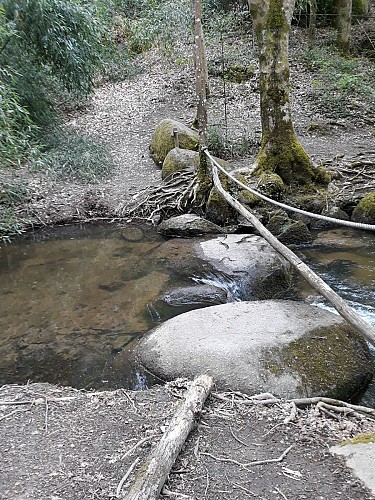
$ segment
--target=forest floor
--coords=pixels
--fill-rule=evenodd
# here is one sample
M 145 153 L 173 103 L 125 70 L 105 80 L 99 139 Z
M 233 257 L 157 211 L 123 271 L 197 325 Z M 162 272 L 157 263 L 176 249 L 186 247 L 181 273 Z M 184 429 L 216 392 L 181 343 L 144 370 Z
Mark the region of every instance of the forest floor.
M 0 389 L 1 449 L 0 498 L 4 500 L 78 500 L 124 498 L 137 472 L 153 447 L 161 437 L 183 396 L 185 383 L 178 381 L 138 392 L 120 390 L 108 392 L 86 392 L 43 384 L 30 384 L 23 386 L 4 386 Z M 191 433 L 170 474 L 160 496 L 161 499 L 218 500 L 241 500 L 247 498 L 285 500 L 319 499 L 326 500 L 369 500 L 375 498 L 344 464 L 343 460 L 330 452 L 330 447 L 361 433 L 375 431 L 375 421 L 353 416 L 329 415 L 322 413 L 314 407 L 294 413 L 291 404 L 286 402 L 271 406 L 241 404 L 242 399 L 238 393 L 213 393 L 204 407 L 198 427 Z M 134 464 L 134 468 L 120 488 L 121 480 Z
M 168 423 L 181 397 L 181 391 L 172 385 L 135 393 L 121 390 L 111 392 L 93 393 L 42 384 L 30 384 L 23 386 L 3 386 L 0 390 L 0 402 L 9 401 L 10 405 L 0 405 L 1 417 L 0 451 L 2 464 L 0 474 L 0 499 L 116 499 L 116 490 L 121 479 L 136 458 L 143 460 Z M 227 394 L 228 402 L 211 397 L 204 411 L 201 424 L 191 435 L 169 477 L 162 498 L 221 499 L 334 499 L 361 500 L 375 498 L 329 450 L 330 446 L 361 432 L 375 431 L 375 424 L 355 417 L 330 416 L 313 409 L 301 411 L 288 423 L 283 422 L 292 410 L 287 402 L 272 407 L 242 406 Z M 68 117 L 65 128 L 87 133 L 105 143 L 111 152 L 115 170 L 109 178 L 89 184 L 54 179 L 46 175 L 19 170 L 15 175 L 29 182 L 28 204 L 18 210 L 37 226 L 115 217 L 117 206 L 131 199 L 141 189 L 161 182 L 161 173 L 149 157 L 148 149 L 155 126 L 164 118 L 173 118 L 189 124 L 195 115 L 194 81 L 190 54 L 165 57 L 151 51 L 141 59 L 142 72 L 129 81 L 109 83 L 97 89 L 89 108 Z M 358 159 L 375 161 L 375 108 L 366 100 L 369 95 L 358 98 L 348 96 L 349 108 L 339 113 L 335 107 L 345 98 L 336 99 L 326 80 L 327 74 L 310 70 L 301 57 L 302 34 L 296 31 L 292 40 L 291 66 L 293 97 L 293 113 L 297 134 L 315 162 L 329 165 L 348 164 Z M 232 52 L 234 38 L 227 37 L 224 48 L 229 61 L 254 66 L 254 78 L 239 84 L 227 82 L 224 95 L 223 79 L 213 75 L 209 115 L 212 126 L 212 141 L 216 148 L 224 148 L 233 166 L 251 164 L 257 152 L 260 137 L 259 98 L 256 81 L 257 66 L 256 51 L 245 48 L 239 62 Z M 207 46 L 212 76 L 221 65 L 217 47 L 208 40 Z M 246 467 L 244 463 L 280 457 L 290 445 L 294 445 L 281 461 Z M 351 196 L 359 194 L 353 186 Z M 360 189 L 367 183 L 365 175 Z M 343 80 L 350 76 L 348 68 Z

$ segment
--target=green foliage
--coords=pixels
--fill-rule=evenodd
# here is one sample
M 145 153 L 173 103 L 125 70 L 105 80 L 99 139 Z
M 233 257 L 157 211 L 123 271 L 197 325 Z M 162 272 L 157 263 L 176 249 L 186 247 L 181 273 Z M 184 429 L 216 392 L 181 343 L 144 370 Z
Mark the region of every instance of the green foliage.
M 375 76 L 375 71 L 374 67 L 361 60 L 343 58 L 338 52 L 333 49 L 321 48 L 314 48 L 305 52 L 302 57 L 307 66 L 316 74 L 316 78 L 312 80 L 313 88 L 313 99 L 317 95 L 324 111 L 334 117 L 347 117 L 352 115 L 353 111 L 370 111 L 375 109 L 375 89 L 373 84 Z
M 47 137 L 47 141 L 45 153 L 45 163 L 47 166 L 49 175 L 55 178 L 62 178 L 85 182 L 94 182 L 108 175 L 111 171 L 113 166 L 108 149 L 104 144 L 99 143 L 91 138 L 77 133 L 58 130 L 55 133 Z
M 7 62 L 9 55 L 7 51 L 9 46 L 19 46 L 25 58 L 32 56 L 33 62 L 41 68 L 47 67 L 62 84 L 69 90 L 79 90 L 85 94 L 89 93 L 92 89 L 94 72 L 99 63 L 101 27 L 92 10 L 86 4 L 85 8 L 78 0 L 3 0 L 5 19 L 15 27 L 8 46 L 2 52 L 3 62 Z M 23 70 L 27 70 L 26 61 L 22 61 Z
M 27 202 L 29 198 L 29 189 L 27 184 L 22 180 L 12 178 L 7 181 L 0 181 L 0 242 L 9 242 L 11 238 L 24 232 L 27 221 L 23 219 L 21 219 L 17 213 L 17 207 L 19 204 Z
M 248 136 L 247 130 L 244 130 L 242 135 L 238 137 L 225 137 L 225 136 L 221 129 L 216 126 L 209 126 L 207 133 L 207 145 L 209 150 L 216 156 L 220 158 L 227 159 L 238 157 L 243 157 L 253 153 L 259 146 L 258 142 L 253 138 Z
M 0 242 L 6 243 L 11 241 L 12 238 L 25 232 L 25 225 L 28 221 L 23 221 L 17 216 L 13 207 L 8 207 L 0 205 Z

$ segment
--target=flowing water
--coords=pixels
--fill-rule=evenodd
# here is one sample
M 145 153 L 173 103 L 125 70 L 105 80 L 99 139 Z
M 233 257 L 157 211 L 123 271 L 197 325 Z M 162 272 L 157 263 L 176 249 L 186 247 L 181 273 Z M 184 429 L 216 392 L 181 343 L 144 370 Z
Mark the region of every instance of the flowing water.
M 141 389 L 154 381 L 133 363 L 131 353 L 138 338 L 161 320 L 152 305 L 168 284 L 178 282 L 178 273 L 154 261 L 153 253 L 164 241 L 154 230 L 135 226 L 124 228 L 90 226 L 58 228 L 28 235 L 11 244 L 0 247 L 0 383 L 25 383 L 29 380 L 64 384 L 82 388 L 112 388 L 123 387 Z M 321 232 L 313 244 L 299 250 L 303 259 L 327 281 L 368 321 L 375 327 L 375 234 L 346 229 Z M 301 296 L 317 306 L 328 307 L 301 279 L 296 279 L 296 288 Z M 365 397 L 375 407 L 375 383 Z M 179 309 L 174 312 L 167 311 L 162 319 L 183 311 Z M 212 282 L 212 276 L 207 276 L 207 282 Z

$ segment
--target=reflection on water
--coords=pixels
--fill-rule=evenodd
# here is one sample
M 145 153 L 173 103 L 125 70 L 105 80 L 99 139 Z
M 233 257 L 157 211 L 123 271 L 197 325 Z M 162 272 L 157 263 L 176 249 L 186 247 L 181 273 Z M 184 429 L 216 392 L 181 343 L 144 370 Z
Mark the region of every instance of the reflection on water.
M 375 233 L 353 230 L 345 228 L 319 233 L 313 244 L 301 250 L 301 258 L 356 310 L 369 324 L 375 327 Z M 298 287 L 303 297 L 313 304 L 327 309 L 331 311 L 336 312 L 324 299 L 309 287 L 302 279 L 298 279 Z M 373 380 L 363 399 L 363 403 L 375 407 L 375 382 Z M 371 347 L 375 358 L 375 348 Z
M 147 311 L 146 304 L 155 299 L 170 276 L 155 268 L 147 255 L 164 241 L 153 231 L 132 227 L 121 229 L 86 227 L 67 227 L 33 235 L 0 249 L 0 383 L 35 381 L 40 380 L 82 387 L 113 387 L 118 385 L 142 388 L 146 383 L 143 375 L 129 365 L 129 354 L 135 339 L 152 326 L 152 319 Z

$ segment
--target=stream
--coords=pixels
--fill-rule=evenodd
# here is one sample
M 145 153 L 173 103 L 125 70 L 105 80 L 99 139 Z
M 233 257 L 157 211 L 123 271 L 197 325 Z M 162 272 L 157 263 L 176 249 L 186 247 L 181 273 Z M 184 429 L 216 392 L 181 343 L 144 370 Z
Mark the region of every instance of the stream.
M 0 384 L 35 382 L 47 382 L 80 388 L 111 389 L 122 387 L 134 389 L 143 389 L 155 382 L 152 377 L 131 362 L 132 351 L 138 338 L 162 320 L 151 306 L 168 284 L 178 283 L 179 275 L 153 261 L 152 254 L 165 240 L 152 229 L 139 226 L 120 227 L 84 225 L 60 227 L 28 234 L 9 245 L 0 246 Z M 345 229 L 338 229 L 319 233 L 312 244 L 298 249 L 299 255 L 337 291 L 370 323 L 375 326 L 375 234 Z M 296 277 L 292 294 L 321 307 L 330 308 L 301 278 Z M 375 407 L 375 381 L 363 398 L 366 403 Z M 173 313 L 168 311 L 162 319 L 169 318 Z M 180 308 L 174 314 L 184 312 Z

